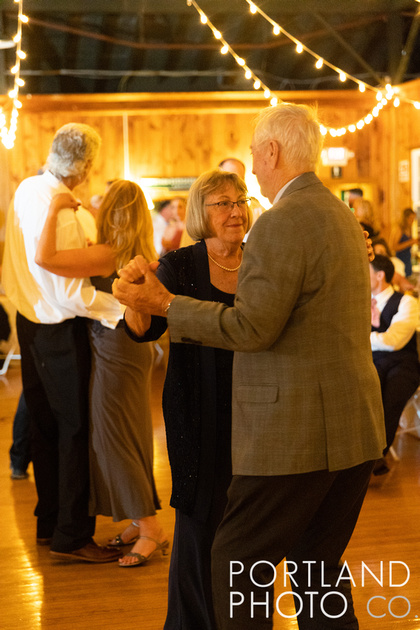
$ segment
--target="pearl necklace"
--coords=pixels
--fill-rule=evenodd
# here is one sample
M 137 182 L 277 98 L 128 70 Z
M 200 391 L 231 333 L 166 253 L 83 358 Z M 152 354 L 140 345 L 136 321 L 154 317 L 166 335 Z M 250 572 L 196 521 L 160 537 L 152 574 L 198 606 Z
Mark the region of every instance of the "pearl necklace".
M 220 268 L 224 270 L 229 272 L 233 272 L 237 271 L 240 267 L 242 263 L 242 259 L 239 265 L 235 268 L 229 268 L 224 266 L 219 263 L 207 252 L 210 259 L 210 260 Z

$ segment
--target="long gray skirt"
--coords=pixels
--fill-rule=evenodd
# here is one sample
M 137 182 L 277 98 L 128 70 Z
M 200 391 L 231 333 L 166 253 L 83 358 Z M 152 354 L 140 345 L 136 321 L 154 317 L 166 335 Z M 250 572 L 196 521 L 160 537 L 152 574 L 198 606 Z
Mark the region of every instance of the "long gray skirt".
M 88 323 L 92 353 L 92 371 L 90 387 L 90 514 L 112 516 L 114 521 L 126 519 L 136 519 L 154 515 L 160 507 L 153 475 L 153 431 L 150 404 L 150 388 L 152 357 L 152 346 L 148 343 L 136 343 L 129 338 L 122 326 L 112 331 L 95 320 Z

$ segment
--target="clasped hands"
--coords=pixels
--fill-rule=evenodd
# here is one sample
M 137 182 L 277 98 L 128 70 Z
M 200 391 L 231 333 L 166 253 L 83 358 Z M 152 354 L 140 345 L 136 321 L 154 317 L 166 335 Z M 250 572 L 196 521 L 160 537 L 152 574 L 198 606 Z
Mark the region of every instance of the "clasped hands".
M 159 263 L 156 261 L 149 264 L 140 254 L 134 258 L 124 267 L 118 271 L 119 278 L 115 280 L 112 287 L 113 295 L 121 304 L 125 305 L 134 312 L 151 315 L 157 315 L 166 317 L 166 310 L 171 301 L 175 296 L 169 292 L 157 278 L 155 273 Z

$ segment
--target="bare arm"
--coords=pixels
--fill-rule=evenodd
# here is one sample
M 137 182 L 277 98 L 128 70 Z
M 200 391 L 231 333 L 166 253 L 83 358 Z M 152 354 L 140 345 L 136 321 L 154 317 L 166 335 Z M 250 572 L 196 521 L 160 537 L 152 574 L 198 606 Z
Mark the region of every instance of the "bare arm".
M 57 195 L 52 199 L 46 221 L 42 231 L 35 258 L 35 262 L 44 269 L 60 276 L 81 278 L 92 276 L 109 276 L 115 269 L 115 262 L 111 247 L 107 244 L 95 245 L 85 248 L 62 250 L 57 250 L 56 245 L 57 217 L 59 211 L 65 208 L 77 208 L 79 204 L 75 198 L 70 193 L 62 193 Z
M 150 327 L 151 323 L 151 316 L 144 314 L 140 312 L 127 307 L 125 314 L 125 320 L 127 324 L 131 331 L 135 333 L 138 337 L 142 337 L 147 331 Z
M 402 236 L 402 232 L 400 228 L 394 228 L 391 233 L 390 242 L 390 247 L 394 252 L 398 252 L 408 248 L 418 243 L 418 239 L 412 238 L 408 240 L 402 241 L 404 242 L 399 242 Z

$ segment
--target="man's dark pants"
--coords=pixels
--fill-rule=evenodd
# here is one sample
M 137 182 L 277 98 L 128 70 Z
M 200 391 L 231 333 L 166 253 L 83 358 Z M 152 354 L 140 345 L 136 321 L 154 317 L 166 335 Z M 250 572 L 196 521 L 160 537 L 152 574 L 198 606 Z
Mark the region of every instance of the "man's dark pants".
M 85 320 L 81 318 L 70 319 L 58 324 L 42 324 L 34 323 L 17 313 L 17 330 L 21 353 L 23 390 L 31 416 L 33 465 L 38 498 L 36 509 L 38 538 L 52 538 L 51 549 L 55 551 L 66 552 L 81 548 L 92 539 L 96 520 L 88 515 L 89 485 L 88 440 L 88 400 L 90 365 L 90 352 Z
M 341 569 L 341 558 L 353 532 L 367 489 L 374 462 L 366 462 L 358 466 L 336 472 L 322 471 L 286 476 L 234 476 L 228 495 L 228 504 L 224 518 L 217 532 L 212 552 L 213 597 L 217 622 L 219 630 L 256 630 L 272 628 L 274 586 L 260 587 L 253 584 L 267 584 L 273 580 L 273 570 L 285 557 L 294 571 L 291 581 L 297 610 L 301 609 L 298 618 L 299 630 L 356 630 L 359 626 L 354 613 L 351 592 L 348 579 L 337 580 Z M 251 613 L 251 597 L 256 602 L 264 602 L 267 595 L 270 605 L 255 605 Z M 239 561 L 232 565 L 232 570 L 240 574 L 233 575 L 230 586 L 230 566 L 231 561 Z M 230 607 L 231 601 L 239 602 L 242 594 L 245 601 L 240 605 Z M 312 607 L 307 591 L 318 593 L 312 596 Z M 243 563 L 244 569 L 241 573 L 239 563 Z M 331 591 L 340 593 L 324 596 Z M 308 566 L 311 570 L 309 581 Z

